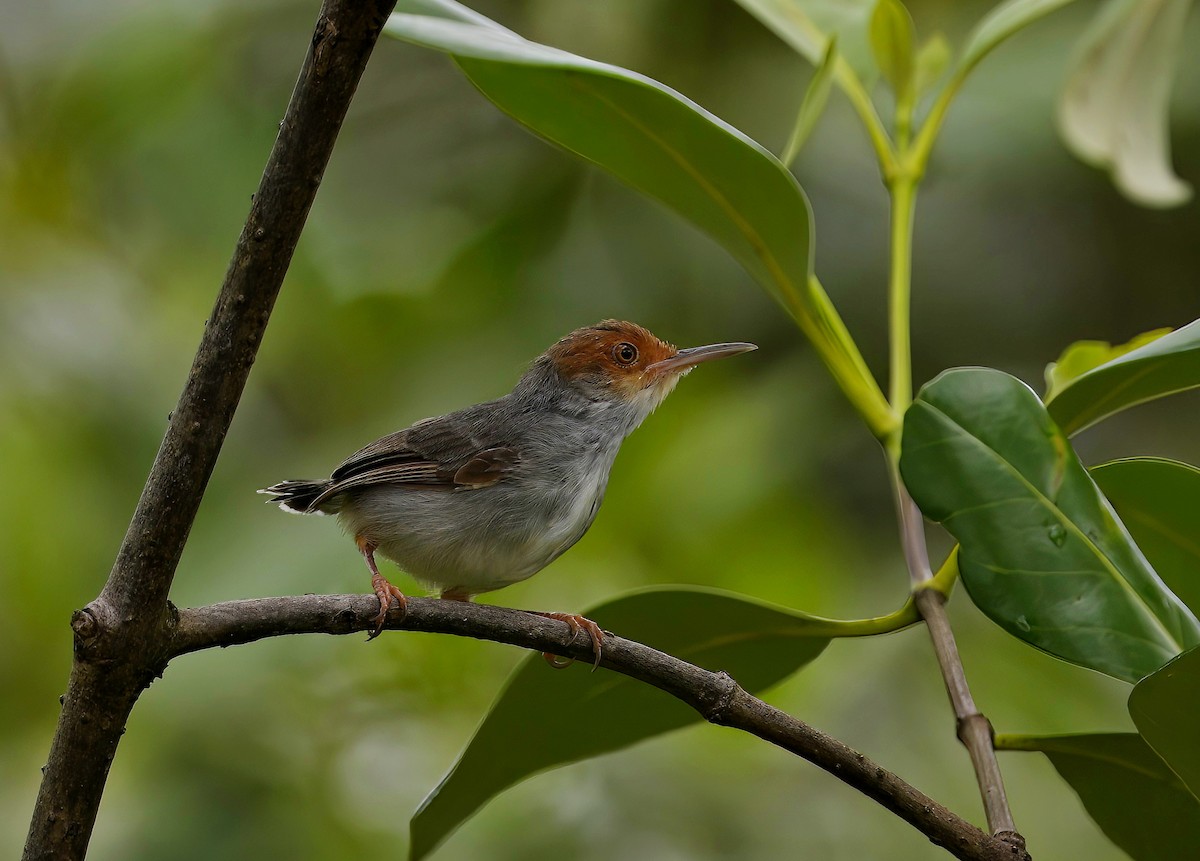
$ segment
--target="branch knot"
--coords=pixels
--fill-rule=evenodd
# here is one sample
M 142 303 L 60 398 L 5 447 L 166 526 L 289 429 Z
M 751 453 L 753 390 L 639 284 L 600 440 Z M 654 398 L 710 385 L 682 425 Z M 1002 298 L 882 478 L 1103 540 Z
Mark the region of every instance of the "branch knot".
M 723 670 L 712 675 L 710 687 L 703 692 L 700 711 L 706 720 L 716 725 L 726 725 L 729 712 L 735 700 L 743 691 L 734 679 Z

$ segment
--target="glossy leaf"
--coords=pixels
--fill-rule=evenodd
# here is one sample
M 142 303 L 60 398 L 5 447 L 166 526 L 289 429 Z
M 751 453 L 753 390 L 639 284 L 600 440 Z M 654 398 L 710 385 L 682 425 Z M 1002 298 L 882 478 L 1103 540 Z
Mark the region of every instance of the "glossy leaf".
M 1200 642 L 1200 623 L 1166 587 L 1146 561 L 1032 390 L 1015 378 L 996 370 L 976 368 L 948 371 L 924 387 L 905 416 L 900 465 L 904 481 L 923 512 L 946 527 L 960 543 L 959 566 L 963 581 L 976 604 L 1008 632 L 1058 657 L 1128 681 L 1141 679 L 1184 649 Z
M 1200 470 L 1191 465 L 1160 458 L 1141 457 L 1112 461 L 1090 469 L 1093 478 L 1114 507 L 1136 542 L 1165 583 L 1195 614 L 1200 615 Z
M 1088 813 L 1110 840 L 1136 861 L 1180 861 L 1193 856 L 1200 843 L 1200 805 L 1150 747 L 1135 733 L 1046 736 L 997 736 L 997 748 L 1004 750 L 1041 751 L 1079 797 Z
M 518 667 L 453 768 L 412 818 L 411 858 L 421 859 L 496 794 L 536 773 L 572 762 L 610 752 L 665 732 L 703 721 L 697 712 L 660 690 L 604 669 L 592 674 L 588 665 L 578 663 L 559 673 L 533 654 Z M 892 616 L 852 622 L 822 619 L 716 590 L 675 587 L 646 590 L 627 595 L 588 611 L 587 615 L 605 628 L 705 668 L 726 671 L 745 689 L 754 693 L 780 681 L 818 656 L 833 636 L 853 636 L 894 630 L 918 619 L 910 604 Z
M 1198 717 L 1200 713 L 1200 649 L 1194 649 L 1175 659 L 1136 685 L 1129 699 L 1129 711 L 1141 735 L 1190 790 L 1194 797 L 1200 798 L 1200 740 L 1198 736 Z
M 821 62 L 831 37 L 838 38 L 842 62 L 859 78 L 869 83 L 874 80 L 877 73 L 869 41 L 869 23 L 877 0 L 735 0 L 781 39 L 814 65 Z
M 1164 207 L 1181 205 L 1191 198 L 1192 187 L 1177 176 L 1171 166 L 1168 111 L 1171 85 L 1183 43 L 1185 19 L 1193 0 L 1108 0 L 1085 34 L 1058 106 L 1060 132 L 1069 147 L 1081 160 L 1109 170 L 1118 189 L 1129 199 L 1146 206 Z
M 832 75 L 838 55 L 837 51 L 836 38 L 829 40 L 828 47 L 807 88 L 792 131 L 781 157 L 782 162 L 790 167 L 814 128 L 827 103 L 832 83 Z
M 1114 345 L 1100 340 L 1082 340 L 1069 345 L 1056 361 L 1047 365 L 1045 372 L 1047 388 L 1044 400 L 1050 401 L 1079 376 L 1099 366 L 1135 350 L 1171 332 L 1171 328 L 1162 328 L 1139 334 L 1124 344 Z
M 900 0 L 878 0 L 870 20 L 869 35 L 872 52 L 883 76 L 888 82 L 899 101 L 910 99 L 913 90 L 915 30 L 911 16 Z
M 778 295 L 784 288 L 804 292 L 811 272 L 810 246 L 811 224 L 809 204 L 793 177 L 776 158 L 751 139 L 676 92 L 644 76 L 526 40 L 497 26 L 425 14 L 427 7 L 454 11 L 462 7 L 447 0 L 420 0 L 420 14 L 411 14 L 411 0 L 401 0 L 386 26 L 385 34 L 451 54 L 470 80 L 493 102 L 535 133 L 604 168 L 632 186 L 671 207 L 726 247 L 759 282 Z
M 1196 321 L 1072 378 L 1047 401 L 1047 408 L 1058 425 L 1070 435 L 1130 406 L 1200 386 L 1200 321 Z

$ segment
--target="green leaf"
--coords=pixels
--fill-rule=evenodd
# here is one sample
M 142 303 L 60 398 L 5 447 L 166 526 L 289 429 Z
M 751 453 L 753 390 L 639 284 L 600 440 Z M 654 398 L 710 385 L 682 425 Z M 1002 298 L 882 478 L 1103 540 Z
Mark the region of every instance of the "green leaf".
M 673 90 L 640 74 L 531 42 L 469 11 L 452 0 L 401 0 L 383 30 L 389 36 L 448 53 L 482 93 L 529 130 L 581 158 L 593 162 L 632 187 L 670 207 L 722 245 L 790 312 L 877 437 L 890 434 L 897 419 L 812 271 L 812 214 L 806 197 L 789 170 L 761 145 Z
M 976 368 L 947 371 L 924 387 L 905 416 L 900 466 L 904 481 L 923 512 L 946 527 L 960 543 L 959 564 L 962 578 L 975 604 L 1008 632 L 1060 658 L 1129 681 L 1141 679 L 1184 649 L 1200 642 L 1200 623 L 1163 584 L 1137 548 L 1032 390 L 1015 378 L 996 370 Z
M 422 859 L 494 795 L 538 772 L 622 748 L 659 734 L 703 721 L 697 712 L 660 690 L 604 669 L 594 673 L 581 662 L 557 673 L 533 654 L 518 667 L 453 768 L 417 811 L 412 821 L 411 858 Z M 857 622 L 839 622 L 811 616 L 716 590 L 675 587 L 644 590 L 615 599 L 586 614 L 605 628 L 705 668 L 729 673 L 745 689 L 754 693 L 775 684 L 817 657 L 833 636 L 870 634 L 894 629 L 917 619 L 910 605 L 893 616 Z
M 871 17 L 869 28 L 870 45 L 877 64 L 896 95 L 897 101 L 902 102 L 911 99 L 913 90 L 915 29 L 909 12 L 899 0 L 878 0 Z
M 1167 585 L 1195 614 L 1200 615 L 1200 468 L 1163 458 L 1139 457 L 1114 461 L 1091 468 L 1091 475 L 1113 506 L 1152 565 Z
M 1070 436 L 1106 417 L 1134 405 L 1200 386 L 1200 321 L 1195 321 L 1182 328 L 1151 341 L 1127 353 L 1089 370 L 1070 380 L 1047 400 L 1047 408 L 1058 425 Z
M 1171 332 L 1171 328 L 1161 328 L 1138 335 L 1124 344 L 1116 345 L 1096 340 L 1085 340 L 1076 342 L 1068 346 L 1056 361 L 1047 365 L 1045 372 L 1047 390 L 1044 400 L 1048 402 L 1054 398 L 1068 385 L 1081 375 L 1107 362 L 1124 355 Z
M 804 292 L 811 272 L 811 219 L 809 203 L 793 177 L 776 158 L 751 139 L 671 89 L 639 74 L 532 42 L 494 26 L 407 12 L 413 0 L 401 0 L 386 26 L 385 34 L 450 54 L 481 92 L 530 130 L 581 157 L 598 164 L 632 186 L 668 205 L 724 245 L 759 282 L 778 295 L 784 288 Z M 460 8 L 447 0 L 422 0 L 419 7 Z
M 1082 40 L 1058 106 L 1059 128 L 1066 144 L 1080 160 L 1109 170 L 1118 189 L 1129 199 L 1146 207 L 1181 206 L 1193 196 L 1191 186 L 1176 175 L 1171 165 L 1168 111 L 1172 81 L 1183 43 L 1185 19 L 1193 0 L 1109 0 L 1093 21 Z
M 968 36 L 959 63 L 959 77 L 964 76 L 992 51 L 1011 36 L 1050 13 L 1068 4 L 1074 0 L 1008 0 L 992 8 L 980 21 Z
M 1143 738 L 1171 768 L 1196 798 L 1200 798 L 1200 746 L 1197 742 L 1197 717 L 1200 713 L 1200 649 L 1194 649 L 1175 659 L 1136 685 L 1129 699 L 1129 712 Z M 1195 841 L 1193 848 L 1200 846 L 1200 841 Z
M 935 32 L 920 48 L 915 59 L 914 88 L 916 94 L 920 95 L 932 87 L 948 68 L 952 55 L 950 44 L 942 32 Z
M 868 35 L 869 23 L 877 0 L 736 0 L 742 7 L 812 64 L 816 65 L 823 59 L 830 39 L 835 37 L 839 40 L 841 54 L 850 69 L 865 82 L 873 81 L 877 72 L 874 64 Z
M 781 158 L 782 162 L 790 167 L 814 128 L 827 103 L 832 83 L 832 74 L 837 56 L 836 37 L 829 40 L 827 49 L 807 88 L 792 131 Z
M 1136 861 L 1179 861 L 1193 856 L 1200 843 L 1200 805 L 1146 743 L 1135 733 L 1039 736 L 999 735 L 996 740 L 997 749 L 1041 751 L 1077 794 L 1089 815 L 1110 840 Z

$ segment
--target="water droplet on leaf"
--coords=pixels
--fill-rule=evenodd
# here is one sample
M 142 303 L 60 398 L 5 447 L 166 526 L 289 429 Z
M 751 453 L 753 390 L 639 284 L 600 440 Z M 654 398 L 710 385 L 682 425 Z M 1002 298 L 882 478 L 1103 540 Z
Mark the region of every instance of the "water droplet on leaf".
M 1061 524 L 1057 524 L 1048 529 L 1048 536 L 1053 543 L 1059 547 L 1063 546 L 1067 537 L 1066 529 Z
M 1028 632 L 1032 629 L 1030 624 L 1024 615 L 1020 615 L 1015 620 L 1016 627 L 1024 632 Z

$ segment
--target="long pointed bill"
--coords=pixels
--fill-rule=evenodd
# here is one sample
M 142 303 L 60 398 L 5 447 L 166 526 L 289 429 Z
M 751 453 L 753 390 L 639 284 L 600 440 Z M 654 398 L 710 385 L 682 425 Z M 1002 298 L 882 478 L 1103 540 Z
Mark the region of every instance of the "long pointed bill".
M 741 342 L 734 342 L 695 347 L 681 350 L 672 357 L 647 366 L 646 373 L 657 380 L 669 374 L 681 374 L 704 362 L 756 350 L 757 346 L 751 343 Z

